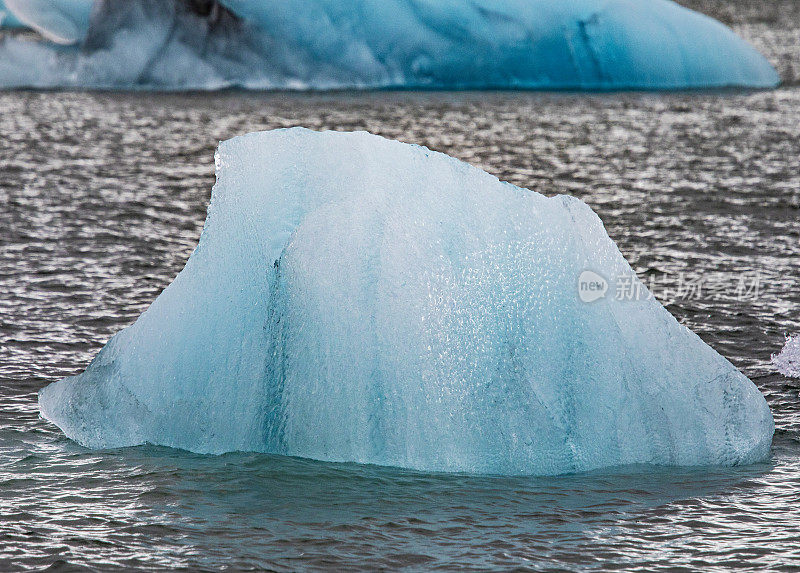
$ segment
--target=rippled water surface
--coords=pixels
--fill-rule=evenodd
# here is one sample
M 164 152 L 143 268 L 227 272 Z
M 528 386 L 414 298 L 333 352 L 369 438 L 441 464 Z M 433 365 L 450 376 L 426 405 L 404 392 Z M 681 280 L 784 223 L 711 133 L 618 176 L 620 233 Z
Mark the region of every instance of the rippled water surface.
M 84 566 L 199 569 L 412 568 L 487 568 L 661 570 L 800 570 L 800 381 L 779 376 L 769 363 L 788 333 L 800 331 L 800 89 L 789 85 L 774 92 L 689 94 L 617 94 L 597 95 L 502 93 L 242 94 L 190 95 L 38 93 L 0 93 L 0 546 L 0 569 Z M 152 446 L 94 453 L 75 445 L 37 415 L 36 392 L 47 383 L 81 371 L 110 336 L 134 320 L 181 269 L 200 233 L 212 183 L 215 142 L 248 131 L 295 125 L 319 129 L 366 130 L 450 153 L 514 183 L 546 194 L 567 193 L 581 197 L 598 212 L 624 254 L 670 311 L 751 377 L 766 395 L 778 424 L 770 462 L 745 468 L 677 470 L 634 468 L 546 479 L 424 474 L 387 468 L 330 464 L 253 454 L 202 456 Z M 721 14 L 761 45 L 790 81 L 798 65 L 792 27 L 741 2 L 741 10 Z

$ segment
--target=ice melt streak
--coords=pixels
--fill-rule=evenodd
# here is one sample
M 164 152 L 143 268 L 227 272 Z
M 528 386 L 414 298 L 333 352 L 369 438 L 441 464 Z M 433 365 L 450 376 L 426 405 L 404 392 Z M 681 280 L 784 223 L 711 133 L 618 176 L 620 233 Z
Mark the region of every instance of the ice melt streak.
M 634 463 L 678 465 L 739 464 L 763 460 L 769 453 L 774 421 L 764 398 L 745 376 L 676 320 L 656 300 L 618 301 L 606 296 L 587 304 L 580 297 L 578 279 L 587 268 L 601 277 L 629 276 L 632 271 L 590 208 L 565 195 L 551 198 L 501 182 L 483 171 L 442 154 L 363 133 L 323 133 L 294 129 L 252 134 L 221 143 L 217 157 L 217 177 L 203 233 L 185 268 L 135 323 L 112 338 L 83 374 L 50 385 L 40 393 L 40 412 L 78 442 L 94 449 L 149 443 L 207 453 L 249 450 L 328 460 L 381 464 L 431 470 L 516 474 L 552 474 Z

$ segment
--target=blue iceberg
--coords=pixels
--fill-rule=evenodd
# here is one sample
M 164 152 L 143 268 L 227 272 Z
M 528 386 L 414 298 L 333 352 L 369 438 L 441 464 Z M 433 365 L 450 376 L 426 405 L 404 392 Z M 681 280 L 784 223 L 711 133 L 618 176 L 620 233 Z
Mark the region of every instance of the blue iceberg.
M 6 0 L 9 7 L 45 37 L 70 46 L 53 45 L 22 38 L 7 38 L 0 46 L 0 87 L 76 87 L 138 89 L 214 89 L 232 87 L 263 89 L 384 88 L 471 89 L 497 88 L 602 90 L 617 89 L 670 89 L 736 87 L 769 88 L 780 83 L 776 71 L 756 50 L 719 22 L 666 0 L 294 0 L 271 2 L 263 0 L 97 0 Z
M 647 294 L 589 206 L 567 196 L 549 197 L 502 182 L 483 171 L 442 154 L 364 133 L 314 132 L 299 128 L 245 135 L 220 144 L 216 158 L 217 178 L 200 241 L 184 269 L 136 322 L 113 337 L 81 375 L 56 382 L 40 391 L 40 412 L 74 440 L 90 448 L 110 448 L 149 443 L 206 453 L 256 451 L 330 461 L 369 463 L 428 470 L 510 474 L 559 474 L 627 464 L 681 465 L 744 464 L 767 458 L 775 425 L 766 402 L 754 384 Z M 625 276 L 642 296 L 618 298 L 611 288 L 592 287 Z

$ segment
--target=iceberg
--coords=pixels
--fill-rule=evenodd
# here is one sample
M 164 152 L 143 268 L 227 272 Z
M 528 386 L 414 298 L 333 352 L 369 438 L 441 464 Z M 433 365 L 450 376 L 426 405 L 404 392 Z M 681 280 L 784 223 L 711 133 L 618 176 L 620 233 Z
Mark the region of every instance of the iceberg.
M 252 451 L 329 461 L 377 464 L 435 471 L 538 475 L 567 473 L 628 464 L 677 465 L 744 464 L 767 459 L 775 426 L 768 405 L 755 385 L 650 297 L 608 235 L 596 214 L 580 200 L 565 196 L 548 197 L 516 187 L 444 154 L 364 133 L 317 132 L 298 128 L 245 135 L 220 144 L 216 157 L 217 177 L 200 241 L 184 268 L 135 323 L 113 337 L 82 374 L 48 385 L 38 395 L 41 414 L 88 448 L 113 448 L 149 443 L 209 454 Z M 616 297 L 616 277 L 626 277 L 644 297 Z M 585 289 L 605 296 L 583 297 Z
M 776 355 L 772 355 L 772 362 L 778 372 L 787 377 L 800 378 L 800 334 L 786 337 L 786 342 L 781 352 Z
M 400 88 L 435 89 L 566 89 L 575 90 L 672 89 L 733 87 L 772 88 L 780 82 L 777 72 L 755 49 L 719 22 L 666 0 L 382 0 L 219 0 L 6 0 L 7 7 L 45 36 L 68 47 L 9 37 L 0 45 L 0 87 L 75 87 L 133 89 L 215 89 L 233 87 L 260 89 Z

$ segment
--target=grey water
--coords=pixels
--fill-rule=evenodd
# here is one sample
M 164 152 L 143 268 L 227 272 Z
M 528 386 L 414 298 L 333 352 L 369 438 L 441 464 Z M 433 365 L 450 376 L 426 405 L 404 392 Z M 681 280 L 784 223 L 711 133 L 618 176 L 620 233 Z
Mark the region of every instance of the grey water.
M 292 94 L 288 93 L 146 94 L 15 92 L 0 96 L 0 569 L 250 569 L 490 569 L 655 571 L 800 570 L 800 380 L 784 378 L 769 363 L 788 333 L 800 332 L 800 10 L 796 2 L 696 0 L 690 4 L 724 20 L 756 44 L 777 66 L 787 84 L 776 91 L 661 94 L 422 93 L 400 92 Z M 550 478 L 431 474 L 353 464 L 333 464 L 245 453 L 208 457 L 153 446 L 92 452 L 71 442 L 38 415 L 35 393 L 47 383 L 82 371 L 108 338 L 135 319 L 181 269 L 199 237 L 212 184 L 216 141 L 246 132 L 296 125 L 318 129 L 365 130 L 449 153 L 513 183 L 548 195 L 566 193 L 582 198 L 601 216 L 611 237 L 658 298 L 680 320 L 752 378 L 769 400 L 777 425 L 771 460 L 760 465 L 732 468 L 626 468 Z

